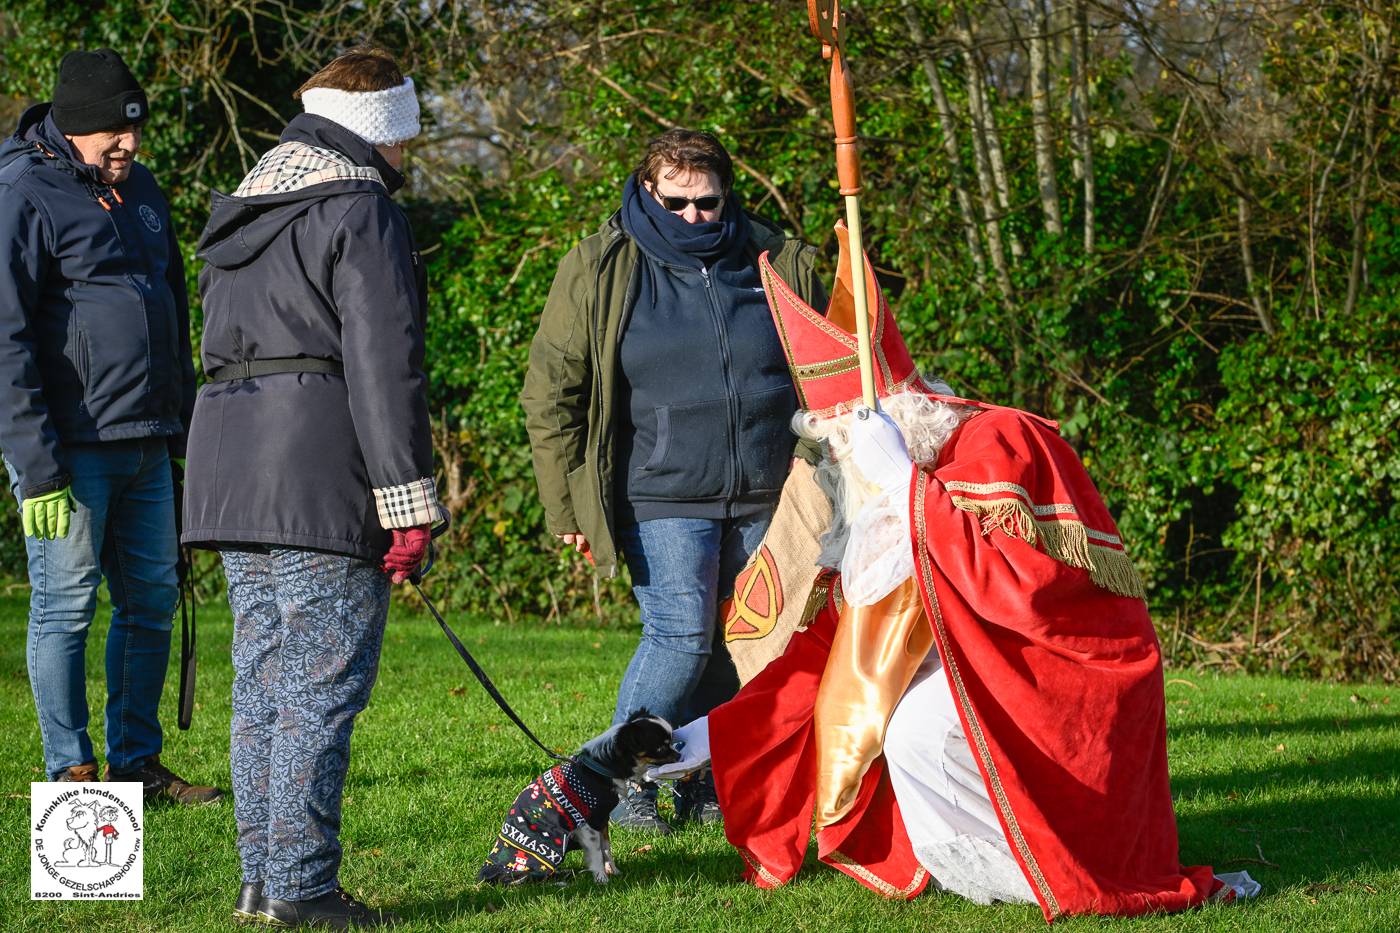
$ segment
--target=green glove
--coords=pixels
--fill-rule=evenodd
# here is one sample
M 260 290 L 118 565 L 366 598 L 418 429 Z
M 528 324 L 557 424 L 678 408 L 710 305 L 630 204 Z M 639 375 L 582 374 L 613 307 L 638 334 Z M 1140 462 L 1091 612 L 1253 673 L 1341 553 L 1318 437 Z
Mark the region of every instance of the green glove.
M 41 539 L 65 538 L 69 532 L 70 514 L 73 507 L 72 503 L 71 486 L 31 498 L 27 498 L 22 501 L 22 520 L 24 535 Z

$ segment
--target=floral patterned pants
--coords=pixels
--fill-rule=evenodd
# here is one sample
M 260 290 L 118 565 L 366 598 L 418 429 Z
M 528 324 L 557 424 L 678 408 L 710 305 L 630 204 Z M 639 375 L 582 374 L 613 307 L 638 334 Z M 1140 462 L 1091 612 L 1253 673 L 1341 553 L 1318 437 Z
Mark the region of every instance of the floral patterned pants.
M 389 603 L 390 581 L 376 566 L 356 558 L 303 549 L 272 547 L 261 550 L 221 552 L 234 619 L 231 761 L 239 851 L 244 882 L 262 882 L 265 897 L 306 901 L 336 889 L 340 857 L 341 806 L 354 718 L 367 705 L 376 676 Z

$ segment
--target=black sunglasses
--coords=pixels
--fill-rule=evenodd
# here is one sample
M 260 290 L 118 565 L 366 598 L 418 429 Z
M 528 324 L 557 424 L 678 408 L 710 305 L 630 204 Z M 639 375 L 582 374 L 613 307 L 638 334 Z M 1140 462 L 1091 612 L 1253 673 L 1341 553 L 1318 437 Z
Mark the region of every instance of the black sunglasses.
M 668 196 L 656 195 L 667 211 L 678 213 L 682 211 L 690 204 L 694 204 L 698 210 L 705 211 L 715 210 L 723 203 L 724 197 L 720 195 L 709 195 L 696 198 L 689 198 L 677 196 Z

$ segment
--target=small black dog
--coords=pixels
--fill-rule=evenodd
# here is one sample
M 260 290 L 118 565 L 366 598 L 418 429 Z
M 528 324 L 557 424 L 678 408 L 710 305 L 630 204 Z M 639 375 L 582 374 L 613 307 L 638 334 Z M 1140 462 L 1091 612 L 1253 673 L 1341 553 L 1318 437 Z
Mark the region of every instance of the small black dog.
M 648 768 L 679 760 L 680 756 L 672 742 L 672 725 L 642 708 L 632 713 L 626 721 L 584 744 L 569 762 L 561 763 L 538 777 L 517 796 L 477 880 L 510 885 L 553 878 L 571 844 L 583 849 L 586 866 L 597 883 L 607 883 L 618 871 L 611 854 L 607 820 L 629 780 L 639 781 Z

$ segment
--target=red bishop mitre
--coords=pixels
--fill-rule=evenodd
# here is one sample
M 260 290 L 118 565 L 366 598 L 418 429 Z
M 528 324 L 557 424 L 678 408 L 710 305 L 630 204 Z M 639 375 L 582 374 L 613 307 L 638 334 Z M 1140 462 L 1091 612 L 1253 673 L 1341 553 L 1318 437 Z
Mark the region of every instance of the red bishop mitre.
M 862 391 L 855 323 L 849 232 L 844 223 L 838 222 L 835 228 L 839 243 L 837 277 L 825 316 L 802 300 L 773 270 L 766 252 L 759 257 L 759 266 L 770 309 L 786 356 L 802 408 L 820 417 L 832 416 L 840 408 L 848 409 L 862 402 Z M 871 334 L 876 394 L 882 398 L 907 388 L 932 394 L 919 375 L 875 277 L 867 255 L 864 265 L 868 303 L 871 313 Z
M 837 275 L 825 317 L 808 305 L 776 274 L 765 251 L 759 258 L 759 267 L 769 305 L 789 366 L 801 407 L 822 419 L 863 404 L 853 296 L 851 290 L 852 275 L 848 228 L 839 220 L 835 227 L 839 245 Z M 876 396 L 881 399 L 905 390 L 920 392 L 934 400 L 985 410 L 1000 410 L 1005 406 L 941 393 L 921 378 L 876 279 L 867 254 L 864 265 L 871 318 L 871 334 Z M 1038 415 L 1023 413 L 1058 432 L 1058 423 Z

